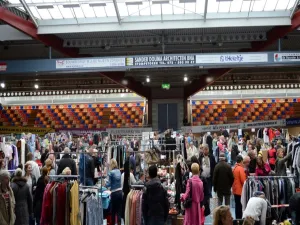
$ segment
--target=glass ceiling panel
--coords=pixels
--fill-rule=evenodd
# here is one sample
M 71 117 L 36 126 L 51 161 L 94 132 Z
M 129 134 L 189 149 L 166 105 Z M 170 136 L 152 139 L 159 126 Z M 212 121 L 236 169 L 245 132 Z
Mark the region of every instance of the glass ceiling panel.
M 117 16 L 115 7 L 112 0 L 25 0 L 33 14 L 37 19 L 46 20 L 54 19 L 55 20 L 81 18 L 94 18 L 115 17 L 112 19 L 107 20 L 109 21 L 117 21 Z M 204 16 L 205 6 L 206 0 L 116 0 L 121 20 L 125 20 L 129 17 L 137 17 L 161 15 L 195 14 Z M 273 12 L 276 18 L 276 13 L 285 11 L 289 13 L 297 0 L 208 0 L 207 13 L 207 18 L 215 17 L 215 13 L 222 15 L 226 17 L 230 17 L 230 13 L 242 13 L 249 12 L 249 16 L 251 17 L 251 12 Z M 18 0 L 9 0 L 10 3 L 21 9 L 22 6 Z M 156 1 L 164 1 L 160 3 Z

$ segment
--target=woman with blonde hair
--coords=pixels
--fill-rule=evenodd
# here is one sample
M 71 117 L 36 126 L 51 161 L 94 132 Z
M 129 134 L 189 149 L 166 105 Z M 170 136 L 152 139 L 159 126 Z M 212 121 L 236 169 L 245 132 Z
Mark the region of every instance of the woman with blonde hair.
M 48 171 L 47 176 L 55 175 L 55 171 L 53 167 L 53 163 L 51 159 L 48 158 L 45 162 L 45 167 L 46 167 Z
M 203 224 L 203 220 L 206 218 L 202 218 L 201 208 L 200 204 L 204 199 L 204 193 L 203 182 L 200 180 L 199 175 L 199 164 L 195 163 L 193 163 L 191 167 L 192 175 L 194 176 L 188 180 L 185 194 L 181 197 L 181 200 L 184 201 L 189 198 L 193 199 L 192 200 L 192 204 L 190 208 L 186 208 L 185 210 L 184 225 L 198 225 Z
M 112 220 L 112 224 L 115 224 L 115 219 L 116 215 L 118 216 L 117 223 L 121 224 L 122 203 L 122 199 L 123 195 L 121 185 L 121 173 L 118 167 L 117 161 L 113 158 L 110 162 L 110 171 L 108 175 L 108 179 L 106 185 L 106 187 L 110 187 L 111 193 L 111 200 Z
M 228 206 L 219 206 L 214 210 L 213 217 L 213 225 L 232 225 L 233 223 L 233 219 L 231 214 L 230 209 Z

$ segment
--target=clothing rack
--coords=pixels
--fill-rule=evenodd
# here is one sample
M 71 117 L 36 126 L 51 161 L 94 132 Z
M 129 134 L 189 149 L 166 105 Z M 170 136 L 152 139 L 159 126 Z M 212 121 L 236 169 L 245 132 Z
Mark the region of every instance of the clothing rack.
M 144 185 L 131 185 L 131 188 L 138 188 L 136 189 L 140 188 L 144 188 L 146 186 Z
M 49 177 L 58 178 L 77 178 L 78 180 L 79 176 L 80 175 L 48 175 Z
M 284 178 L 295 178 L 295 176 L 248 176 L 248 178 L 252 179 L 256 179 L 271 178 L 279 178 L 277 179 Z

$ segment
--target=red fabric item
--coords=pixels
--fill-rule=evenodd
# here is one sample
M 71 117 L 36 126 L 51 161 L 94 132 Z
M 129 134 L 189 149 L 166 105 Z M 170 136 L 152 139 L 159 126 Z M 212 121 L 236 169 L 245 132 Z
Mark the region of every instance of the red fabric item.
M 202 206 L 201 211 L 201 225 L 204 225 L 205 221 L 205 210 Z
M 57 191 L 57 197 L 58 195 L 56 202 L 56 224 L 59 225 L 65 225 L 65 221 L 66 207 L 66 188 L 67 184 L 66 182 L 62 184 L 58 184 Z
M 268 150 L 268 160 L 270 165 L 275 165 L 276 161 L 276 150 L 275 149 L 272 149 Z
M 264 168 L 261 168 L 257 167 L 256 170 L 256 176 L 268 176 L 271 171 L 271 169 L 268 163 L 265 163 L 264 166 Z
M 273 129 L 269 129 L 268 132 L 268 134 L 270 142 L 272 142 L 275 137 L 275 131 L 274 133 Z
M 52 203 L 52 195 L 50 192 L 50 191 L 55 184 L 55 182 L 51 182 L 53 183 L 49 184 L 46 186 L 43 198 L 43 204 L 41 216 L 40 225 L 50 225 L 52 222 L 52 208 L 53 210 Z

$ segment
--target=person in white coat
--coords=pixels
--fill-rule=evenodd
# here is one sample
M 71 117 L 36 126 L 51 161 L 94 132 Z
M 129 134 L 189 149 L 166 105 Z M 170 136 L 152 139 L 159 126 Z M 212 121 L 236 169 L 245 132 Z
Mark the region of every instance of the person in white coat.
M 254 193 L 254 197 L 250 198 L 248 202 L 245 210 L 243 213 L 243 219 L 245 219 L 247 217 L 252 217 L 255 221 L 255 225 L 266 225 L 266 217 L 268 205 L 267 201 L 265 198 L 265 194 L 262 192 L 259 191 Z
M 194 145 L 192 141 L 189 143 L 189 148 L 187 150 L 187 160 L 191 160 L 192 157 L 195 156 L 198 158 L 199 158 L 199 152 L 195 146 Z

